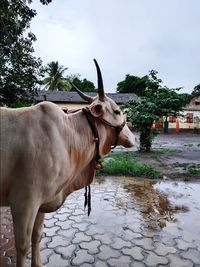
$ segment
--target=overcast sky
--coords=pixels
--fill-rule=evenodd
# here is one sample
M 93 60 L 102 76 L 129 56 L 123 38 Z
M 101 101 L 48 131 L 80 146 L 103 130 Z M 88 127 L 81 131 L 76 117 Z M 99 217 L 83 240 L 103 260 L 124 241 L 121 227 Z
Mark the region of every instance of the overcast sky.
M 77 73 L 81 74 L 81 78 L 86 78 L 92 81 L 96 84 L 96 72 L 92 58 L 96 58 L 101 68 L 106 92 L 115 92 L 118 81 L 124 80 L 126 74 L 140 76 L 144 76 L 152 69 L 158 70 L 158 77 L 163 80 L 163 84 L 171 88 L 184 87 L 182 91 L 190 93 L 196 85 L 200 83 L 200 0 L 194 0 L 77 0 L 54 0 L 48 6 L 44 6 L 37 0 L 35 0 L 32 6 L 37 12 L 37 16 L 32 20 L 31 29 L 36 35 L 37 39 L 36 43 L 34 44 L 36 55 L 41 57 L 45 64 L 54 60 L 58 60 L 60 64 L 69 68 L 67 75 Z

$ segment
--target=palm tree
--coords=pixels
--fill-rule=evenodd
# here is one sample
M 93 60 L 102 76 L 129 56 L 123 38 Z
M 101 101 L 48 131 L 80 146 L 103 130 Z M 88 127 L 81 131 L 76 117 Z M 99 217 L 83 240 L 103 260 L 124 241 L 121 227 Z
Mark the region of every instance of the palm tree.
M 42 84 L 46 85 L 45 86 L 44 89 L 62 91 L 67 91 L 71 88 L 70 87 L 69 83 L 66 77 L 65 79 L 63 76 L 64 73 L 68 68 L 61 65 L 59 65 L 58 61 L 51 61 L 47 66 L 47 77 L 43 79 Z

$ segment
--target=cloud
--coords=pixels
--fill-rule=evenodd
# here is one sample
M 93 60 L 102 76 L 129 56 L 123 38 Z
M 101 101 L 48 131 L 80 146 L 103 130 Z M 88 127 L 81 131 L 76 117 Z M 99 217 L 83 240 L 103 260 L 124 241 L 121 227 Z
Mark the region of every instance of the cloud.
M 53 2 L 47 6 L 43 6 L 39 3 L 32 3 L 38 14 L 31 24 L 32 30 L 36 35 L 38 40 L 35 45 L 36 54 L 42 58 L 45 63 L 53 60 L 57 60 L 63 65 L 68 66 L 71 73 L 78 73 L 96 83 L 96 74 L 92 59 L 96 57 L 102 69 L 105 85 L 109 92 L 114 92 L 119 81 L 124 79 L 127 73 L 140 76 L 146 75 L 150 69 L 156 69 L 160 78 L 161 78 L 166 86 L 173 87 L 185 86 L 185 91 L 191 92 L 194 86 L 200 82 L 200 74 L 199 76 L 200 62 L 199 50 L 200 44 L 200 2 L 197 0 L 171 0 L 165 1 L 155 0 L 151 1 L 147 0 L 95 0 L 64 0 L 53 0 Z

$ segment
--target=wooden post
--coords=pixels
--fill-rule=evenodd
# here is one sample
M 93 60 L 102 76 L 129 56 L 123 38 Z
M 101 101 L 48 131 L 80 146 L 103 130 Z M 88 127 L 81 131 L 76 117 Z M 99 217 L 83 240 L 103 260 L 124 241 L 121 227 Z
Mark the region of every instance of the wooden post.
M 179 118 L 176 118 L 176 133 L 179 133 L 180 129 Z

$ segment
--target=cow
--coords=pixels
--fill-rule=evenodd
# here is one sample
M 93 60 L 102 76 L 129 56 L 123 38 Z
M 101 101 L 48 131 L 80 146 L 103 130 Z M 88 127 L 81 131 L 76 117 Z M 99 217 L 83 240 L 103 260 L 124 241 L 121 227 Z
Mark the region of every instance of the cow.
M 3 107 L 1 110 L 1 141 L 0 145 L 1 157 L 1 163 L 0 196 L 1 206 L 10 206 L 13 219 L 15 242 L 17 257 L 17 267 L 24 267 L 27 254 L 32 243 L 32 252 L 31 267 L 43 267 L 40 257 L 39 243 L 41 238 L 45 213 L 56 211 L 63 203 L 68 195 L 74 191 L 87 186 L 91 183 L 95 175 L 96 168 L 101 167 L 100 155 L 105 155 L 111 150 L 112 146 L 121 145 L 125 147 L 132 147 L 135 142 L 135 137 L 129 129 L 125 122 L 125 118 L 117 104 L 105 95 L 101 73 L 98 63 L 94 60 L 97 71 L 98 83 L 98 92 L 97 96 L 93 98 L 75 88 L 82 98 L 88 102 L 87 108 L 78 110 L 73 112 L 64 112 L 60 107 L 53 103 L 49 102 L 42 102 L 30 107 L 12 109 Z

